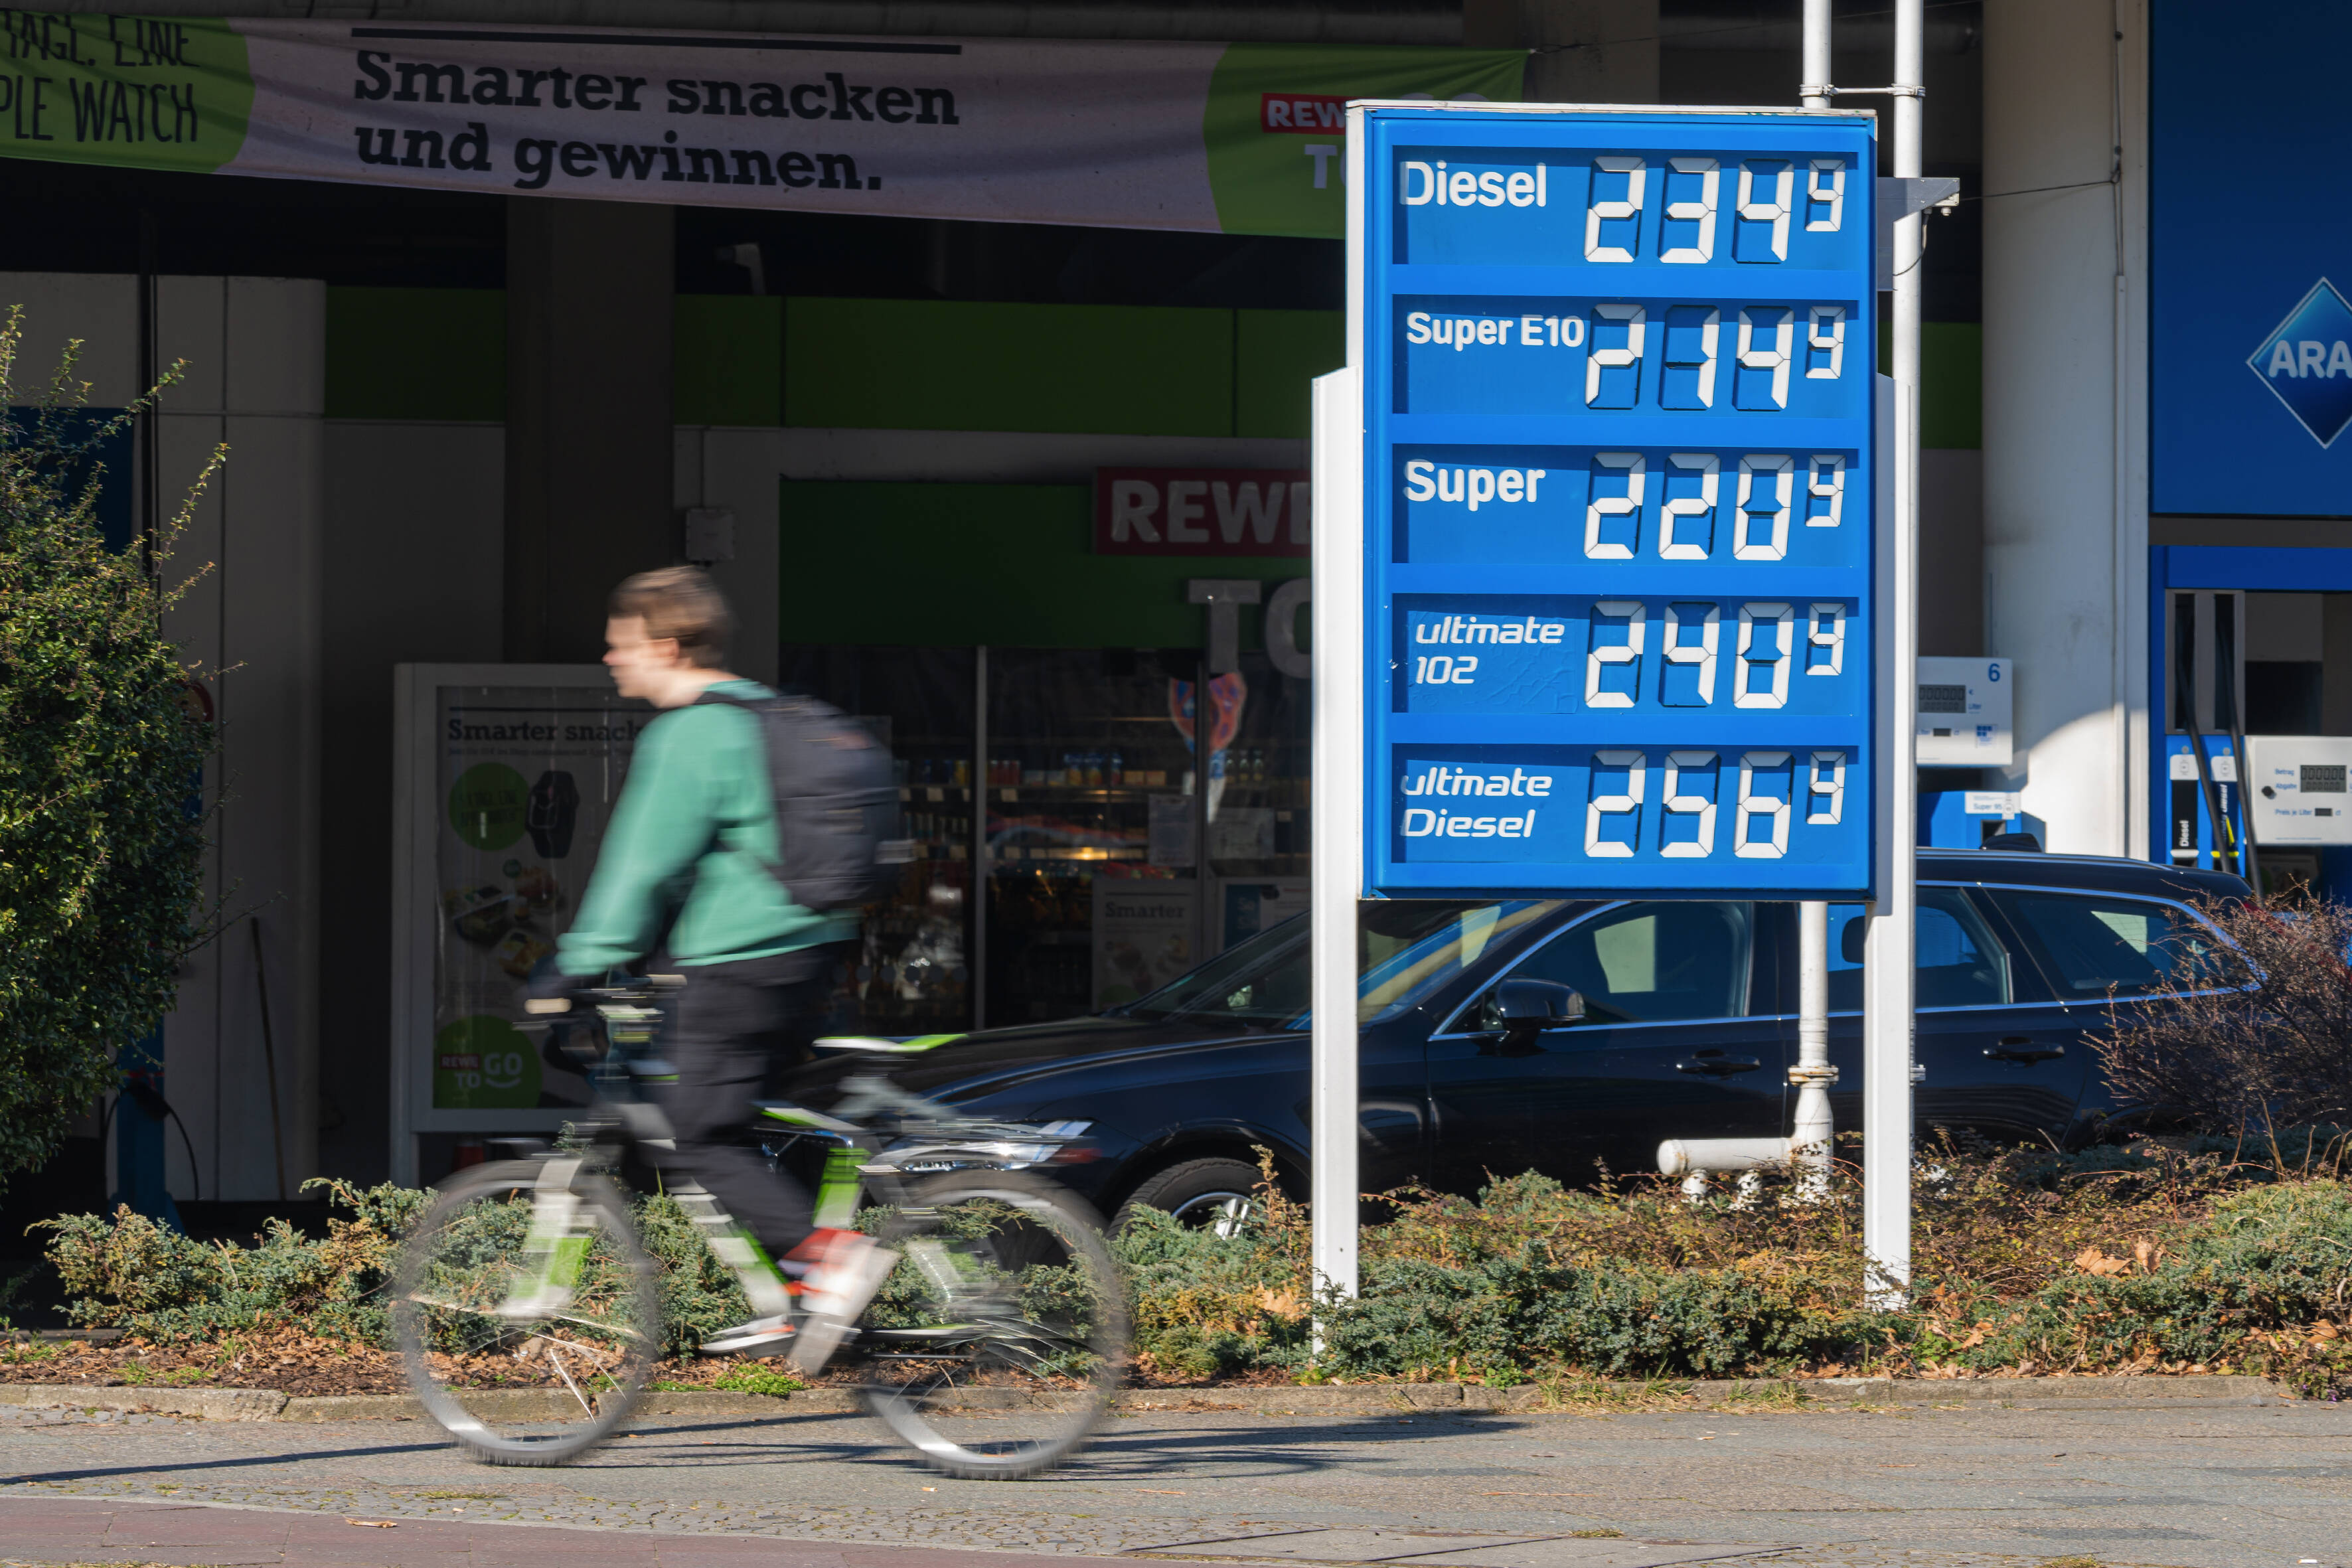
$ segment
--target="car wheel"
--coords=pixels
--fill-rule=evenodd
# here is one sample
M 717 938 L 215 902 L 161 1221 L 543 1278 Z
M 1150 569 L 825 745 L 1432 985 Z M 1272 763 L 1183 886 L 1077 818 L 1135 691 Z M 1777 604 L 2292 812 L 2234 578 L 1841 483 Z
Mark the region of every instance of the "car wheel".
M 1135 1209 L 1147 1206 L 1165 1211 L 1188 1228 L 1210 1230 L 1222 1237 L 1236 1236 L 1257 1210 L 1256 1191 L 1263 1180 L 1256 1165 L 1239 1159 L 1213 1157 L 1187 1161 L 1149 1176 L 1119 1207 L 1113 1228 L 1122 1228 Z

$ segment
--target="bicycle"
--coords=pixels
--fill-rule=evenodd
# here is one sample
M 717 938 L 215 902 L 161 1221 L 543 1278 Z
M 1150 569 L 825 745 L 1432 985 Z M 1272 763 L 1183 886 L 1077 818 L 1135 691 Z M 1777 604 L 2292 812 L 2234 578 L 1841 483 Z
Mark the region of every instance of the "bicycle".
M 881 1212 L 877 1239 L 899 1254 L 894 1268 L 835 1352 L 869 1410 L 935 1468 L 960 1479 L 1017 1479 L 1045 1470 L 1080 1448 L 1108 1406 L 1128 1357 L 1126 1303 L 1096 1215 L 1076 1196 L 1015 1166 L 1083 1154 L 1070 1130 L 974 1119 L 868 1075 L 851 1078 L 832 1112 L 763 1101 L 757 1119 L 772 1165 L 798 1140 L 827 1146 L 815 1211 L 819 1225 L 851 1226 L 863 1194 Z M 580 1458 L 625 1425 L 667 1346 L 660 1272 L 614 1173 L 627 1153 L 668 1136 L 659 1108 L 639 1097 L 608 1098 L 606 1085 L 658 1078 L 666 1068 L 642 1053 L 657 1031 L 659 984 L 591 992 L 605 1043 L 578 1042 L 559 1024 L 545 1048 L 591 1068 L 595 1101 L 558 1148 L 521 1147 L 520 1157 L 472 1168 L 443 1188 L 404 1243 L 394 1271 L 391 1315 L 409 1383 L 427 1412 L 458 1445 L 492 1465 L 550 1466 Z M 668 1188 L 759 1314 L 788 1309 L 775 1276 L 708 1192 Z

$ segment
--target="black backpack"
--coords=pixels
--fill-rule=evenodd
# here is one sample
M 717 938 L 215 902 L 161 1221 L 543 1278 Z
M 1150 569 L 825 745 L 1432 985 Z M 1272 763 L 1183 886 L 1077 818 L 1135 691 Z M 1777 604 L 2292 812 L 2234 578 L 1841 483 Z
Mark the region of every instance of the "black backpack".
M 867 731 L 828 704 L 798 693 L 751 700 L 706 689 L 698 701 L 727 703 L 745 709 L 758 718 L 764 734 L 774 802 L 781 863 L 769 868 L 795 904 L 818 912 L 854 909 L 883 899 L 897 888 L 902 866 L 913 859 L 913 843 L 899 837 L 900 814 L 890 754 Z

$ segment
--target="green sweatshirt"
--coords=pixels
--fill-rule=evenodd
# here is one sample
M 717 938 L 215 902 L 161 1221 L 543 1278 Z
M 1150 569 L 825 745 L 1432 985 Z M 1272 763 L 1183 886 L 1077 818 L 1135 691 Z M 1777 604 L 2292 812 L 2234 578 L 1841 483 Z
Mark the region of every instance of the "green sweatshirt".
M 696 966 L 768 956 L 857 936 L 856 914 L 819 914 L 793 903 L 770 870 L 779 856 L 772 789 L 760 721 L 741 707 L 710 702 L 674 710 L 656 718 L 640 735 L 579 917 L 559 941 L 558 967 L 568 975 L 594 974 L 646 955 L 660 938 L 662 923 L 679 890 L 689 888 L 667 939 L 668 952 L 680 965 Z M 775 695 L 759 683 L 737 679 L 712 687 L 719 693 L 754 699 Z

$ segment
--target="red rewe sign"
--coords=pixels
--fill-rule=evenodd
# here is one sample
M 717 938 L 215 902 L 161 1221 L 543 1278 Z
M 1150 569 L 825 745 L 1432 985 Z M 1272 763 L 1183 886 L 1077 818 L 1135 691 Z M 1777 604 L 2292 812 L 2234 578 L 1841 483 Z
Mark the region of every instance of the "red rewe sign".
M 1269 132 L 1339 135 L 1345 132 L 1344 109 L 1349 95 L 1266 93 L 1261 99 L 1261 130 Z
M 1106 468 L 1096 471 L 1095 547 L 1096 553 L 1173 556 L 1308 557 L 1311 496 L 1309 469 Z

